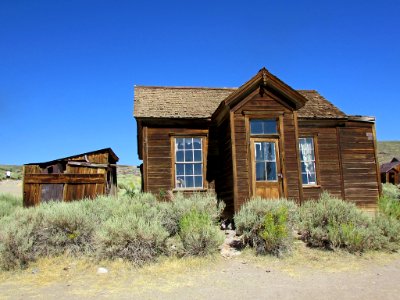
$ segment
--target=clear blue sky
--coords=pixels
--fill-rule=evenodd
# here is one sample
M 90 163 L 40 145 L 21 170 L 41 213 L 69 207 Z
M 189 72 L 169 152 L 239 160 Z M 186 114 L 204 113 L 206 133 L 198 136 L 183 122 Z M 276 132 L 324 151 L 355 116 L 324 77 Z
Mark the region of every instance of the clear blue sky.
M 0 8 L 0 164 L 19 164 L 48 160 L 111 146 L 120 158 L 120 164 L 139 164 L 136 141 L 136 123 L 133 117 L 133 85 L 154 85 L 232 87 L 240 86 L 264 66 L 295 89 L 315 89 L 348 114 L 376 115 L 378 140 L 400 140 L 400 126 L 398 112 L 400 97 L 398 90 L 400 79 L 400 0 L 344 1 L 289 1 L 285 0 L 243 1 L 172 1 L 80 1 L 1 0 Z

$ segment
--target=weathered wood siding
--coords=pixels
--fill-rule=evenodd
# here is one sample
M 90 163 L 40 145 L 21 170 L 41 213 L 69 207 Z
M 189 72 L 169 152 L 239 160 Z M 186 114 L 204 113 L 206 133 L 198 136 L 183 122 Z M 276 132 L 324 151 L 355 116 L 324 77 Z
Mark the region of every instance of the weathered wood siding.
M 322 127 L 312 128 L 299 126 L 299 137 L 315 137 L 314 141 L 316 150 L 317 179 L 318 178 L 317 186 L 303 187 L 303 193 L 305 201 L 312 199 L 318 199 L 322 191 L 324 190 L 338 197 L 343 197 L 342 189 L 343 187 L 342 183 L 340 165 L 341 165 L 340 158 L 338 138 L 338 129 L 335 127 L 324 127 L 323 122 L 320 122 Z
M 377 199 L 379 196 L 379 176 L 377 173 L 377 167 L 375 143 L 374 138 L 373 125 L 356 122 L 347 122 L 345 127 L 339 128 L 340 146 L 340 150 L 342 161 L 343 173 L 344 195 L 345 199 L 355 203 L 360 207 L 367 209 L 375 209 L 377 204 Z
M 205 136 L 206 140 L 207 138 L 208 129 L 173 128 L 158 128 L 146 127 L 144 135 L 144 141 L 143 145 L 144 149 L 143 165 L 144 171 L 144 191 L 153 193 L 156 195 L 164 195 L 169 191 L 174 189 L 174 170 L 173 161 L 174 153 L 172 153 L 171 140 L 175 135 L 184 136 Z M 207 153 L 207 142 L 203 146 L 203 155 Z M 204 184 L 206 188 L 209 184 L 204 177 Z M 205 164 L 203 168 L 207 168 Z
M 215 165 L 209 165 L 209 168 L 215 169 L 215 190 L 217 194 L 218 199 L 223 199 L 226 205 L 225 211 L 227 215 L 232 215 L 234 212 L 234 203 L 233 199 L 234 193 L 233 177 L 232 154 L 232 149 L 231 134 L 230 121 L 228 116 L 220 125 L 217 130 L 218 139 L 216 144 L 218 148 L 217 155 L 218 155 L 217 160 Z
M 299 202 L 300 200 L 299 178 L 296 142 L 296 125 L 293 111 L 268 94 L 265 94 L 262 98 L 259 94 L 255 94 L 240 107 L 235 111 L 233 120 L 234 132 L 234 147 L 236 159 L 236 178 L 234 179 L 237 185 L 237 195 L 235 195 L 235 210 L 238 210 L 243 203 L 252 197 L 252 193 L 251 164 L 250 159 L 251 159 L 249 143 L 250 137 L 250 133 L 248 128 L 246 128 L 246 120 L 247 114 L 257 113 L 258 118 L 264 114 L 269 118 L 282 116 L 282 123 L 279 127 L 279 141 L 281 162 L 284 180 L 284 196 Z

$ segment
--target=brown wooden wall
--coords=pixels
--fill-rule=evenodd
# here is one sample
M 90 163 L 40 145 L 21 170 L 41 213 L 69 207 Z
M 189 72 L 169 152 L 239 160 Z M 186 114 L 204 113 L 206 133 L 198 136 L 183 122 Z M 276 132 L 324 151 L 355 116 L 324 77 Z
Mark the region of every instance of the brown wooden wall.
M 367 209 L 372 209 L 376 208 L 377 200 L 379 196 L 380 180 L 377 168 L 374 128 L 372 124 L 356 122 L 347 122 L 345 127 L 339 129 L 340 145 L 343 173 L 344 195 L 345 199 L 355 203 L 360 207 Z
M 262 117 L 264 113 L 267 117 L 275 116 L 277 119 L 281 114 L 282 118 L 282 124 L 279 124 L 280 135 L 279 140 L 283 175 L 286 182 L 284 184 L 284 196 L 299 202 L 300 200 L 299 177 L 297 156 L 296 135 L 296 124 L 295 117 L 291 109 L 284 105 L 272 95 L 266 94 L 262 97 L 256 92 L 238 108 L 236 109 L 232 120 L 234 128 L 234 154 L 236 164 L 234 165 L 236 169 L 234 173 L 236 176 L 235 180 L 237 187 L 235 202 L 235 210 L 238 210 L 243 203 L 252 197 L 251 183 L 251 170 L 249 141 L 250 137 L 249 129 L 246 124 L 246 118 L 250 118 L 253 113 L 255 117 Z
M 156 195 L 164 194 L 168 191 L 174 189 L 174 184 L 173 153 L 171 153 L 171 139 L 173 135 L 188 136 L 207 136 L 208 129 L 173 128 L 159 128 L 145 127 L 144 130 L 143 157 L 143 163 L 144 191 L 153 193 Z M 207 154 L 207 143 L 204 144 L 204 153 Z M 205 177 L 204 179 L 205 186 L 209 185 Z
M 299 125 L 299 137 L 313 137 L 314 139 L 316 151 L 317 178 L 318 182 L 316 187 L 312 186 L 308 187 L 303 187 L 303 193 L 305 201 L 312 199 L 318 199 L 321 192 L 325 190 L 334 195 L 341 198 L 344 197 L 340 166 L 341 165 L 340 158 L 338 138 L 338 127 L 326 126 L 322 121 L 320 127 L 312 128 Z

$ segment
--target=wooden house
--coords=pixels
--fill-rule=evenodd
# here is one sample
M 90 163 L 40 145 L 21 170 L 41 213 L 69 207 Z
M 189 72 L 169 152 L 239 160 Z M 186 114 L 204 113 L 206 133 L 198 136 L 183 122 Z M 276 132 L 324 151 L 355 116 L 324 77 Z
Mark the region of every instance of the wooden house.
M 24 206 L 31 206 L 50 201 L 71 201 L 86 198 L 93 198 L 99 195 L 117 195 L 117 181 L 116 164 L 119 159 L 110 148 L 84 153 L 47 162 L 24 164 L 23 200 Z
M 135 86 L 134 109 L 138 132 L 138 156 L 143 160 L 142 173 L 144 191 L 158 194 L 163 190 L 181 191 L 186 192 L 215 190 L 219 199 L 225 201 L 229 215 L 238 210 L 243 203 L 252 197 L 276 198 L 283 197 L 293 199 L 299 204 L 310 199 L 317 199 L 323 190 L 367 209 L 375 209 L 380 190 L 379 168 L 376 156 L 375 119 L 371 117 L 353 116 L 347 115 L 314 90 L 295 90 L 264 68 L 239 88 L 208 88 Z
M 399 176 L 400 170 L 400 159 L 395 157 L 388 163 L 385 163 L 380 166 L 381 182 L 384 183 L 389 183 L 393 184 L 398 185 L 400 184 L 400 174 Z

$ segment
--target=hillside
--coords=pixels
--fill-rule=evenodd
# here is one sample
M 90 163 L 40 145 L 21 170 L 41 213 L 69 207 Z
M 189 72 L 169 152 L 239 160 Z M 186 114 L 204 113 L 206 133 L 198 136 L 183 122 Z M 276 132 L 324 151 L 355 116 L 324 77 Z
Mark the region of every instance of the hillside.
M 378 150 L 377 157 L 378 155 L 378 160 L 380 164 L 388 162 L 394 157 L 399 157 L 400 159 L 400 141 L 386 141 L 382 142 L 378 142 Z

